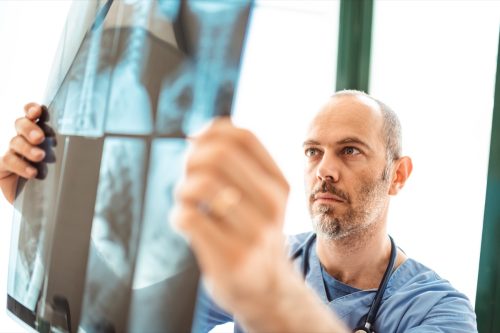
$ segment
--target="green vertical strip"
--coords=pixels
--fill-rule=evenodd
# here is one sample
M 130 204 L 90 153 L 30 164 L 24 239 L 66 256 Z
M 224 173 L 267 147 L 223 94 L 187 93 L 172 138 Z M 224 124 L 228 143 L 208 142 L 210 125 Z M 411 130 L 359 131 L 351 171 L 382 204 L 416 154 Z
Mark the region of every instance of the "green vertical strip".
M 371 47 L 373 0 L 341 0 L 340 9 L 339 37 L 337 71 L 336 90 L 347 89 L 356 89 L 368 92 L 369 82 Z
M 500 332 L 500 321 L 498 317 L 500 314 L 500 36 L 499 38 L 499 51 L 497 57 L 497 66 L 495 92 L 490 150 L 485 207 L 481 248 L 481 252 L 475 309 L 477 316 L 479 333 L 496 333 Z

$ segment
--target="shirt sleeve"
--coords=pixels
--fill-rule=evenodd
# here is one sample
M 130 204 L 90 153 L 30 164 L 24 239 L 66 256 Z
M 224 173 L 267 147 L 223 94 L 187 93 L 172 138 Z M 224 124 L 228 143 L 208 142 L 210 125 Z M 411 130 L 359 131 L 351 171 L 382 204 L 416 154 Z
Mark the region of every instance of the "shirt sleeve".
M 464 297 L 457 297 L 455 295 L 449 297 L 445 297 L 440 300 L 440 302 L 434 305 L 425 316 L 421 323 L 421 324 L 406 331 L 408 333 L 473 333 L 477 332 L 476 316 L 468 300 Z
M 217 305 L 213 300 L 208 294 L 205 288 L 201 282 L 200 284 L 197 298 L 197 302 L 194 316 L 192 332 L 195 333 L 206 333 L 213 329 L 215 326 L 223 324 L 228 322 L 232 322 L 233 320 L 232 316 Z

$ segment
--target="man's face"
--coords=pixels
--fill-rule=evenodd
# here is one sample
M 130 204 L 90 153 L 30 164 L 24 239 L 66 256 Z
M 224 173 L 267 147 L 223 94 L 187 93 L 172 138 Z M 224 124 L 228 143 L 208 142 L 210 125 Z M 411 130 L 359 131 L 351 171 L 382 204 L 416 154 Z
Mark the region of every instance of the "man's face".
M 306 162 L 305 175 L 306 193 L 309 199 L 309 209 L 315 230 L 319 235 L 335 240 L 367 232 L 374 223 L 383 221 L 387 212 L 390 175 L 385 175 L 386 161 L 386 150 L 383 132 L 383 117 L 378 105 L 367 97 L 346 95 L 332 98 L 314 119 L 309 129 L 304 146 Z

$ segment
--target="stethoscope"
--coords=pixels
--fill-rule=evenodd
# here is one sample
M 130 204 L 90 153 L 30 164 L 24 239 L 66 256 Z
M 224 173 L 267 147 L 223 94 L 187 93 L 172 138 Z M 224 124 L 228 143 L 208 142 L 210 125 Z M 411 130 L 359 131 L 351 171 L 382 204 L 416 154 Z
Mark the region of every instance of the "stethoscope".
M 373 324 L 375 320 L 385 291 L 391 274 L 393 270 L 397 253 L 394 240 L 389 236 L 391 243 L 391 254 L 390 259 L 380 284 L 375 295 L 369 310 L 364 321 L 364 324 L 354 329 L 352 333 L 375 333 L 372 328 Z M 316 234 L 313 233 L 292 253 L 291 258 L 293 260 L 297 259 L 301 254 L 303 255 L 302 266 L 302 271 L 304 278 L 309 270 L 309 264 L 307 259 L 311 250 L 313 244 L 316 238 Z

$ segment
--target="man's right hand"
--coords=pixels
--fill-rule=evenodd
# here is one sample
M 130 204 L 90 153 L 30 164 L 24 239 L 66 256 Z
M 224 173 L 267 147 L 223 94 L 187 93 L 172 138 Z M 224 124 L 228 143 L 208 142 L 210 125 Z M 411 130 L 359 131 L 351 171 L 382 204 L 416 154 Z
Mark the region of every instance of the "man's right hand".
M 10 140 L 9 149 L 0 159 L 0 187 L 4 195 L 9 202 L 13 203 L 15 196 L 18 178 L 21 177 L 28 179 L 33 178 L 37 176 L 37 169 L 28 162 L 41 162 L 45 157 L 45 151 L 37 146 L 41 144 L 45 139 L 45 135 L 41 128 L 35 123 L 42 115 L 42 106 L 35 103 L 29 103 L 24 108 L 26 116 L 16 120 L 15 125 L 17 135 Z

